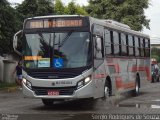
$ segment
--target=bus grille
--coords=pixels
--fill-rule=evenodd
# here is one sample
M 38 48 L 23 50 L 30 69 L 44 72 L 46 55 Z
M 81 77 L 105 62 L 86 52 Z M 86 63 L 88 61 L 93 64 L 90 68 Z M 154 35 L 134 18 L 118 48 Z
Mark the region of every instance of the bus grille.
M 58 73 L 54 72 L 32 72 L 27 74 L 34 78 L 43 79 L 62 79 L 69 78 L 73 78 L 79 75 L 79 74 L 65 73 L 60 73 L 56 72 Z
M 32 87 L 32 89 L 35 93 L 37 95 L 48 95 L 48 90 L 52 90 L 59 91 L 59 95 L 72 95 L 76 88 L 76 86 L 72 87 L 61 87 L 55 88 L 49 87 L 51 88 L 45 87 Z

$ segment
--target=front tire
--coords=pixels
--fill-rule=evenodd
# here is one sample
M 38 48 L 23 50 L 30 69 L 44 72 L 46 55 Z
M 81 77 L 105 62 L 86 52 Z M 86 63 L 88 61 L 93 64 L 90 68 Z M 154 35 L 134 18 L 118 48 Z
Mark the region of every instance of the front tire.
M 54 102 L 52 99 L 42 99 L 42 103 L 46 106 L 52 106 Z
M 110 80 L 106 80 L 104 88 L 104 95 L 103 99 L 107 99 L 108 98 L 112 95 L 112 91 L 111 84 L 109 81 Z

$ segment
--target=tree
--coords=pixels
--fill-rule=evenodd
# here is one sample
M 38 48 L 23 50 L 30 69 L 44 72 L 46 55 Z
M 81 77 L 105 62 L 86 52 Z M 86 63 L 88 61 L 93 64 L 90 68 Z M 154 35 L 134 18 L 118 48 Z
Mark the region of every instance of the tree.
M 66 8 L 66 11 L 64 11 L 68 14 L 73 15 L 71 14 L 76 14 L 77 12 L 77 10 L 76 5 L 74 1 L 71 1 Z
M 86 11 L 92 16 L 97 18 L 108 19 L 112 19 L 125 24 L 129 25 L 132 29 L 137 30 L 139 31 L 143 29 L 143 25 L 144 26 L 149 29 L 149 21 L 144 14 L 144 9 L 147 9 L 149 5 L 149 0 L 89 0 L 89 5 L 86 7 Z
M 37 0 L 37 5 L 38 7 L 35 15 L 39 16 L 44 15 L 42 16 L 47 15 L 52 15 L 54 12 L 54 8 L 52 3 L 51 0 Z
M 68 14 L 72 15 L 75 14 L 84 15 L 88 15 L 88 14 L 83 7 L 79 6 L 78 4 L 76 5 L 74 1 L 71 1 L 65 9 L 65 13 Z
M 62 2 L 61 0 L 56 0 L 55 3 L 55 13 L 59 15 L 65 14 L 65 7 Z
M 155 58 L 160 64 L 160 49 L 153 47 L 151 50 L 151 58 Z
M 0 24 L 0 54 L 8 53 L 12 52 L 13 48 L 12 45 L 12 41 L 14 33 L 17 31 L 17 27 L 16 14 L 15 9 L 11 7 L 7 1 L 5 0 L 1 0 L 0 3 L 0 19 L 1 17 Z
M 54 10 L 53 4 L 52 4 L 51 0 L 25 0 L 21 3 L 23 4 L 18 5 L 16 9 L 18 12 L 20 16 L 22 23 L 24 20 L 24 19 L 35 16 L 41 16 L 53 14 Z
M 21 19 L 20 17 L 21 21 L 25 21 L 23 20 L 29 17 L 32 17 L 36 15 L 38 6 L 37 1 L 38 0 L 24 0 L 21 5 L 20 3 L 16 8 L 16 9 L 21 17 Z

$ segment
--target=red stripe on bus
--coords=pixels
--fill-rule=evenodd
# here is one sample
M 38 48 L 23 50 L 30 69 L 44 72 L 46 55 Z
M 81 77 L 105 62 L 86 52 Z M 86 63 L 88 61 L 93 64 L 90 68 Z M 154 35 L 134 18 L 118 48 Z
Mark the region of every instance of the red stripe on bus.
M 95 74 L 93 75 L 94 79 L 106 78 L 107 75 L 102 73 L 103 74 Z
M 119 64 L 115 64 L 115 67 L 116 73 L 120 73 L 120 68 Z
M 150 81 L 151 79 L 150 67 L 146 66 L 148 67 L 144 67 L 138 66 L 140 67 L 136 66 L 133 66 L 130 70 L 131 72 L 144 71 L 146 72 L 147 80 Z
M 147 80 L 150 81 L 151 81 L 152 78 L 151 75 L 150 67 L 146 67 L 146 72 Z
M 133 66 L 131 69 L 132 72 L 141 71 L 145 71 L 146 69 L 146 67 L 137 66 Z
M 125 89 L 130 88 L 135 88 L 135 84 L 136 83 L 133 82 L 129 83 L 123 84 L 123 88 Z
M 123 78 L 119 77 L 114 78 L 116 79 L 116 88 L 119 89 L 124 88 L 122 89 L 133 88 L 135 87 L 135 82 L 126 83 L 122 83 L 122 79 Z
M 121 88 L 122 86 L 122 78 L 121 77 L 117 77 L 115 78 L 116 82 L 116 88 Z

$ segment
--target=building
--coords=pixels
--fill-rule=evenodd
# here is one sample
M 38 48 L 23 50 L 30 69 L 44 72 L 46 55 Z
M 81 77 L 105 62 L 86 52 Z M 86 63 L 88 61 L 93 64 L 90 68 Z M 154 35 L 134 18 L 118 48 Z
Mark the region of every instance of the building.
M 151 48 L 156 48 L 160 49 L 160 37 L 151 37 Z

